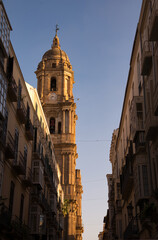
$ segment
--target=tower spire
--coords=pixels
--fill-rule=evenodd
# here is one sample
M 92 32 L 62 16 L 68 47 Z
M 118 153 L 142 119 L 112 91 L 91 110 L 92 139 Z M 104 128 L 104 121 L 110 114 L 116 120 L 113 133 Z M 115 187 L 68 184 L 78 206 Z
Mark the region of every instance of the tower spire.
M 53 40 L 52 48 L 56 48 L 60 49 L 60 45 L 58 35 L 57 37 L 57 33 L 59 30 L 58 24 L 56 24 L 56 31 L 55 29 L 56 33 L 55 36 Z
M 59 29 L 58 24 L 56 24 L 56 35 L 57 37 L 57 33 Z

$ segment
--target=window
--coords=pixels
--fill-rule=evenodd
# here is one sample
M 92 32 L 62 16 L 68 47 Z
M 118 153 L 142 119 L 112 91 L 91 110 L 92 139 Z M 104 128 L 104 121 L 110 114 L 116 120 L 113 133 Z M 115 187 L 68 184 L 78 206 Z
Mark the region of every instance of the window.
M 140 166 L 138 166 L 138 175 L 139 187 L 140 197 L 142 195 L 141 182 L 141 175 Z
M 34 151 L 35 153 L 38 149 L 37 148 L 37 127 L 34 127 L 34 140 L 33 145 L 34 143 L 33 147 L 34 145 Z
M 39 161 L 34 161 L 33 164 L 33 170 L 32 168 L 33 172 L 32 170 L 33 174 L 33 183 L 37 184 L 41 187 L 39 188 L 43 187 L 43 170 L 42 163 Z
M 11 181 L 10 190 L 9 204 L 9 210 L 12 215 L 13 205 L 14 197 L 14 193 L 15 185 L 13 181 Z
M 55 133 L 55 118 L 51 117 L 53 118 L 50 118 L 50 133 L 53 134 Z
M 19 79 L 18 88 L 18 96 L 20 99 L 21 101 L 21 96 L 22 88 L 20 80 Z
M 24 156 L 25 164 L 25 168 L 26 170 L 27 160 L 27 154 L 28 150 L 27 152 L 27 146 L 25 144 L 24 149 Z
M 44 145 L 40 144 L 40 156 L 43 157 L 43 146 Z
M 65 133 L 68 133 L 69 129 L 69 111 L 67 109 L 65 112 Z
M 17 127 L 15 130 L 15 143 L 14 141 L 15 145 L 15 147 L 14 160 L 16 164 L 18 157 L 18 148 L 19 134 Z
M 39 180 L 39 168 L 33 168 L 33 180 L 34 182 L 38 182 Z
M 143 110 L 142 103 L 136 103 L 137 116 L 138 122 L 140 128 L 143 128 Z
M 9 79 L 12 77 L 13 73 L 13 68 L 14 58 L 13 57 L 9 57 L 8 59 L 7 66 L 7 74 Z
M 51 79 L 51 83 L 50 90 L 52 91 L 56 91 L 56 78 L 52 77 Z
M 18 101 L 17 105 L 18 103 L 18 108 L 22 107 L 21 106 L 21 101 L 22 91 L 22 87 L 19 79 L 18 88 Z
M 1 150 L 0 152 L 0 197 L 1 195 L 2 185 L 3 177 L 4 165 L 3 167 L 2 156 L 3 154 Z
M 55 46 L 57 46 L 57 39 L 55 37 Z
M 7 82 L 3 75 L 0 73 L 0 113 L 4 118 L 5 116 L 6 106 L 6 102 L 7 86 Z
M 25 195 L 21 194 L 21 198 L 20 207 L 20 211 L 19 218 L 22 223 L 23 216 L 24 202 L 24 196 Z
M 31 119 L 30 118 L 30 108 L 27 102 L 27 120 Z
M 52 63 L 52 68 L 56 68 L 56 63 Z
M 10 29 L 8 21 L 4 10 L 1 7 L 1 11 L 0 24 L 0 37 L 4 47 L 8 55 L 9 51 L 9 47 L 10 33 Z
M 141 76 L 140 65 L 139 55 L 138 53 L 137 62 L 137 73 L 138 83 L 138 87 L 139 85 L 141 80 Z
M 61 122 L 58 122 L 58 134 L 61 134 Z
M 142 166 L 143 181 L 144 192 L 144 196 L 148 196 L 149 192 L 148 179 L 148 177 L 147 166 L 145 165 Z

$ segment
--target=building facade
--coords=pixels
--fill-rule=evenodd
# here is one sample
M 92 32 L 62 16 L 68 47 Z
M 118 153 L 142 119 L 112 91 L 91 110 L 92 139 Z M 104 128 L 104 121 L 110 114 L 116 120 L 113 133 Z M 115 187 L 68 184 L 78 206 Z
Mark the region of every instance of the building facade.
M 52 240 L 59 239 L 63 239 L 63 222 L 62 205 L 64 201 L 64 195 L 60 180 L 61 178 L 61 173 L 58 165 L 55 158 L 54 147 L 49 130 L 49 129 L 43 110 L 37 91 L 37 90 L 27 83 L 26 84 L 34 109 L 33 123 L 34 127 L 34 136 L 32 150 L 32 172 L 33 180 L 32 178 L 33 185 L 31 190 L 30 201 L 30 219 L 29 223 L 32 237 L 35 239 L 40 237 Z
M 65 217 L 64 226 L 64 240 L 82 239 L 82 231 L 83 233 L 81 210 L 81 206 L 82 188 L 80 171 L 76 170 L 76 160 L 78 156 L 76 149 L 75 134 L 75 128 L 77 117 L 75 110 L 76 106 L 74 99 L 73 93 L 74 75 L 71 64 L 67 55 L 60 47 L 59 40 L 56 28 L 56 32 L 51 49 L 44 54 L 41 61 L 38 66 L 36 73 L 38 84 L 37 89 L 49 127 L 55 150 L 55 155 L 61 171 L 61 181 L 64 192 L 64 196 L 65 200 L 68 205 L 68 212 Z
M 63 239 L 63 230 L 64 226 L 62 210 L 62 205 L 64 201 L 64 195 L 61 183 L 61 173 L 58 163 L 56 162 L 54 148 L 48 125 L 45 117 L 41 103 L 36 90 L 31 86 L 25 82 L 15 53 L 10 40 L 10 34 L 11 26 L 2 1 L 0 1 L 0 91 L 0 240 L 6 240 L 11 239 L 20 240 L 24 239 L 31 240 L 36 239 L 59 240 Z
M 110 175 L 111 183 L 113 187 L 109 189 L 109 197 L 113 196 L 112 201 L 109 205 L 109 222 L 108 239 L 158 239 L 158 232 L 157 228 L 158 224 L 158 100 L 158 23 L 158 0 L 143 0 L 140 15 L 139 22 L 137 28 L 131 56 L 129 73 L 126 88 L 119 128 L 114 131 L 111 144 L 110 156 L 110 160 L 112 164 L 112 175 Z M 112 212 L 113 217 L 110 219 L 110 212 Z

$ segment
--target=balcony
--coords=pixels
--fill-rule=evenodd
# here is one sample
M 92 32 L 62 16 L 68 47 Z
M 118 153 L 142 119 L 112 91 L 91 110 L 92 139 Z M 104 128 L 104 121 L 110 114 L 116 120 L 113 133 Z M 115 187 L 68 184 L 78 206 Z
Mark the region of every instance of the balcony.
M 128 154 L 126 157 L 126 163 L 122 170 L 121 180 L 121 184 L 122 198 L 126 200 L 127 200 L 132 188 L 133 184 L 133 171 L 132 156 Z
M 2 235 L 7 236 L 7 239 L 29 239 L 29 227 L 23 223 L 22 222 L 17 216 L 11 214 L 9 210 L 6 206 L 2 204 L 0 207 L 0 235 Z
M 49 224 L 50 225 L 54 225 L 51 223 L 54 223 L 55 213 L 56 212 L 54 212 L 50 209 L 47 213 L 46 215 L 47 221 Z
M 18 100 L 17 109 L 17 115 L 19 120 L 22 124 L 26 123 L 26 109 L 24 104 L 22 100 Z
M 23 223 L 20 218 L 19 219 L 16 215 L 12 215 L 12 219 L 11 224 L 12 229 L 10 233 L 9 234 L 10 238 L 8 239 L 29 239 L 30 230 L 28 226 Z
M 154 116 L 154 115 L 151 108 L 150 108 L 147 113 L 146 115 L 145 124 L 145 134 L 146 140 L 151 141 L 155 139 L 156 137 L 157 135 L 158 137 L 158 117 L 156 116 Z
M 14 152 L 15 142 L 10 132 L 8 131 L 7 135 L 6 150 L 5 154 L 7 159 L 14 159 L 14 154 L 15 156 Z
M 40 153 L 40 148 L 41 144 L 36 142 L 35 144 L 34 142 L 33 151 L 33 160 L 41 160 L 44 165 L 44 158 L 43 153 Z
M 20 151 L 19 154 L 17 158 L 16 160 L 16 158 L 14 159 L 12 164 L 13 168 L 18 175 L 25 175 L 26 171 L 26 162 L 24 157 L 22 153 Z
M 37 205 L 36 207 L 36 211 L 31 211 L 31 217 L 30 221 L 31 235 L 32 235 L 31 239 L 43 239 L 41 240 L 47 239 L 46 232 L 46 218 L 45 214 L 40 212 L 40 210 Z M 46 236 L 43 236 L 44 235 Z
M 156 84 L 155 87 L 153 94 L 153 109 L 155 116 L 158 116 L 158 84 Z
M 44 210 L 48 212 L 51 211 L 50 205 L 49 205 L 48 201 L 43 193 L 41 193 L 41 205 Z
M 41 190 L 40 190 L 37 188 L 33 188 L 31 194 L 31 200 L 33 203 L 36 202 L 40 204 L 42 200 L 42 195 Z
M 32 172 L 30 168 L 27 168 L 26 171 L 25 175 L 22 179 L 22 183 L 23 183 L 25 187 L 31 187 L 33 183 L 32 180 L 33 182 L 32 176 Z
M 149 37 L 150 41 L 158 41 L 158 1 L 156 0 L 155 0 L 153 4 L 152 11 L 150 19 L 149 30 Z
M 139 233 L 138 222 L 138 218 L 137 216 L 133 218 L 132 219 L 129 223 L 124 233 L 124 238 L 125 240 L 128 239 L 139 239 Z
M 36 142 L 34 142 L 33 151 L 33 159 L 36 160 L 40 160 L 40 144 L 39 144 Z
M 0 207 L 0 232 L 7 231 L 7 232 L 11 231 L 11 214 L 9 210 L 6 206 L 2 204 Z
M 145 151 L 145 131 L 141 131 L 143 132 L 138 132 L 138 133 L 135 138 L 135 150 L 136 154 L 140 153 Z
M 6 143 L 6 134 L 5 127 L 4 124 L 5 126 L 5 121 L 1 119 L 0 120 L 0 149 L 5 149 Z
M 27 121 L 25 125 L 25 132 L 28 139 L 29 140 L 33 140 L 33 126 L 30 119 L 28 120 Z
M 8 84 L 8 95 L 11 102 L 16 102 L 17 100 L 17 85 L 14 78 L 12 77 L 11 77 Z
M 36 187 L 37 185 L 37 189 L 41 190 L 43 186 L 43 170 L 41 162 L 38 160 L 34 160 L 33 162 L 33 166 L 34 165 L 37 167 L 33 167 L 33 183 Z
M 147 195 L 144 194 L 144 191 L 140 191 L 140 184 L 139 186 L 137 182 L 135 185 L 135 202 L 137 206 L 143 206 L 147 201 L 148 203 L 148 201 L 150 198 L 149 194 Z
M 46 157 L 45 156 L 44 165 L 44 174 L 45 180 L 49 186 L 52 186 L 53 184 L 53 174 L 51 166 L 49 163 L 49 159 Z
M 121 200 L 116 200 L 116 204 L 115 208 L 116 214 L 122 213 L 122 204 Z
M 141 96 L 134 96 L 131 102 L 130 113 L 131 130 L 131 136 L 134 142 L 135 142 L 135 138 L 137 134 L 141 131 L 144 131 L 144 127 L 143 112 L 143 97 Z
M 141 70 L 141 75 L 149 75 L 151 71 L 152 63 L 152 43 L 148 41 L 145 41 L 143 45 L 142 53 Z

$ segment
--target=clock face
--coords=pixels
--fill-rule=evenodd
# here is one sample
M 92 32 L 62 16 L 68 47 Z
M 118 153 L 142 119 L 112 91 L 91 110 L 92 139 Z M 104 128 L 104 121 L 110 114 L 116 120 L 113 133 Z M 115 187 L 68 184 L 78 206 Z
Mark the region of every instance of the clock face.
M 53 101 L 57 100 L 57 96 L 56 93 L 51 93 L 49 96 L 49 100 Z

